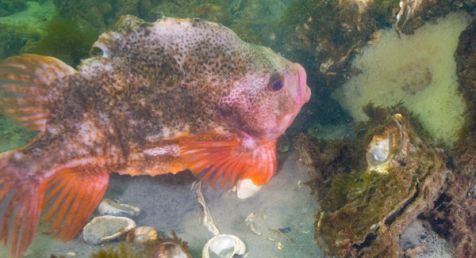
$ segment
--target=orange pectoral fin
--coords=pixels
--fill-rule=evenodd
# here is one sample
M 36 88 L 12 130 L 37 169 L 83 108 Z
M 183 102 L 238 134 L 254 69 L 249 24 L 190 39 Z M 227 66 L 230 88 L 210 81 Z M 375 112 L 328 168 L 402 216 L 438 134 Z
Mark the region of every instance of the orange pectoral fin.
M 222 188 L 235 186 L 237 182 L 247 179 L 251 180 L 254 185 L 261 186 L 268 182 L 275 173 L 277 168 L 276 151 L 276 141 L 267 142 L 252 149 L 243 149 L 240 139 L 235 138 L 226 140 L 214 141 L 204 141 L 189 139 L 180 143 L 181 152 L 180 156 L 183 163 L 200 179 L 210 183 L 214 187 L 219 183 Z
M 44 201 L 46 212 L 43 217 L 44 221 L 51 225 L 51 230 L 59 235 L 59 238 L 65 241 L 75 238 L 99 204 L 105 194 L 109 180 L 109 172 L 99 169 L 91 165 L 82 165 L 76 167 L 59 169 L 52 178 L 48 181 L 47 190 Z

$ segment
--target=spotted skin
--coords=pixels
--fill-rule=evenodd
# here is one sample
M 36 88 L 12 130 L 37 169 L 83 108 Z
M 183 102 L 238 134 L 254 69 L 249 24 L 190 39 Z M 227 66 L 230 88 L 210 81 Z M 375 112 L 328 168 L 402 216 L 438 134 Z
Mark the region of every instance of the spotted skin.
M 266 89 L 271 74 L 285 70 L 291 63 L 263 47 L 249 44 L 242 41 L 232 31 L 221 25 L 198 20 L 192 20 L 167 18 L 154 23 L 141 23 L 128 32 L 103 34 L 98 42 L 108 42 L 103 46 L 108 53 L 107 57 L 98 56 L 83 61 L 78 73 L 55 82 L 55 86 L 51 94 L 50 114 L 45 132 L 62 137 L 72 135 L 68 142 L 74 143 L 72 148 L 96 155 L 112 152 L 122 157 L 114 157 L 121 162 L 114 168 L 118 169 L 127 164 L 128 156 L 136 150 L 143 151 L 147 145 L 183 134 L 201 134 L 219 129 L 225 132 L 235 132 L 233 126 L 242 126 L 241 130 L 255 135 L 254 128 L 247 128 L 248 124 L 257 125 L 266 120 L 250 114 L 256 111 L 249 108 L 268 104 L 265 100 L 275 93 Z M 98 138 L 84 143 L 83 138 L 75 139 L 76 135 L 91 135 L 92 133 L 81 131 L 85 126 Z M 235 109 L 236 103 L 248 103 L 244 114 L 237 114 Z M 277 105 L 284 110 L 288 105 L 286 99 Z M 252 90 L 252 93 L 243 93 L 244 90 Z
M 75 237 L 99 203 L 107 188 L 110 173 L 152 176 L 189 170 L 212 185 L 227 187 L 237 185 L 239 196 L 250 196 L 273 177 L 277 169 L 276 141 L 290 125 L 310 96 L 304 69 L 298 64 L 292 63 L 267 48 L 246 43 L 225 26 L 201 20 L 166 18 L 150 23 L 129 16 L 113 31 L 102 34 L 94 45 L 102 54 L 84 60 L 76 71 L 59 60 L 49 57 L 30 55 L 9 58 L 0 63 L 0 107 L 7 115 L 41 133 L 30 144 L 20 149 L 0 155 L 0 205 L 10 211 L 0 215 L 0 240 L 10 244 L 12 257 L 20 257 L 32 241 L 41 214 L 45 214 L 45 221 L 61 239 L 68 240 Z M 240 193 L 241 184 L 252 190 Z

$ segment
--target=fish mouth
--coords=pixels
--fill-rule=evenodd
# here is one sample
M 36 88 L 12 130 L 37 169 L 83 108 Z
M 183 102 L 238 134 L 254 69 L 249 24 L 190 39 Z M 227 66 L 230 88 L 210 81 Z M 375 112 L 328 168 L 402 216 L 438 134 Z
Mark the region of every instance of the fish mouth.
M 298 103 L 302 105 L 306 103 L 310 100 L 311 95 L 311 91 L 308 85 L 307 84 L 307 75 L 305 69 L 299 64 L 294 62 L 293 67 L 297 74 L 298 85 L 297 86 L 297 99 Z

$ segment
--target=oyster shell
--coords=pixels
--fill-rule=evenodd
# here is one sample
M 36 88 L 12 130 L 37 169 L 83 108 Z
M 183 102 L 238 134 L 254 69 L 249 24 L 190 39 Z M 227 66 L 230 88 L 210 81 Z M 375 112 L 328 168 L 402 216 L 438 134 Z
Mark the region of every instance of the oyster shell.
M 399 121 L 403 119 L 401 114 L 398 113 L 392 116 L 393 123 L 391 122 L 385 127 L 383 129 L 381 133 L 377 133 L 373 135 L 367 149 L 366 159 L 368 164 L 368 171 L 374 171 L 380 173 L 384 173 L 388 172 L 390 163 L 395 156 L 402 150 L 403 134 L 405 133 L 400 122 Z
M 107 198 L 105 198 L 100 204 L 98 208 L 98 213 L 101 215 L 123 216 L 125 216 L 134 217 L 140 214 L 141 210 L 137 207 L 127 204 L 123 204 Z
M 136 223 L 132 219 L 125 217 L 119 217 L 106 215 L 93 218 L 83 229 L 83 237 L 84 241 L 90 244 L 97 245 L 109 241 L 117 239 L 125 234 L 132 229 L 136 227 Z
M 186 242 L 177 237 L 176 233 L 172 231 L 172 238 L 167 237 L 159 236 L 158 241 L 158 245 L 153 249 L 155 250 L 151 256 L 147 256 L 145 257 L 164 258 L 192 258 L 192 257 Z
M 400 113 L 391 115 L 378 109 L 379 116 L 372 119 L 365 127 L 364 134 L 358 135 L 357 140 L 344 140 L 340 142 L 320 142 L 305 136 L 300 136 L 295 145 L 301 157 L 316 175 L 315 187 L 319 194 L 321 210 L 317 216 L 315 225 L 317 242 L 327 254 L 334 256 L 385 257 L 396 257 L 402 253 L 396 240 L 405 227 L 423 211 L 432 207 L 433 202 L 439 194 L 449 172 L 445 165 L 445 159 L 442 151 L 427 144 L 418 136 L 407 116 Z
M 127 241 L 136 243 L 138 244 L 142 244 L 154 241 L 158 239 L 158 233 L 156 229 L 152 227 L 148 226 L 142 226 L 133 229 L 128 232 L 126 237 Z

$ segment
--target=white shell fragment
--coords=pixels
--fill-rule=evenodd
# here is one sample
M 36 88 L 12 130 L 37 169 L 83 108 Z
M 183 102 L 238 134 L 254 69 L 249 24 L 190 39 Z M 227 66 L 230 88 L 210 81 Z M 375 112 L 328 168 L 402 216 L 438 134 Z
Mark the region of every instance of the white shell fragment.
M 99 215 L 127 216 L 130 217 L 134 217 L 140 214 L 141 210 L 137 207 L 131 205 L 119 203 L 113 200 L 105 198 L 100 204 L 98 208 Z
M 243 241 L 237 237 L 233 235 L 223 234 L 219 234 L 210 239 L 205 245 L 202 252 L 202 258 L 232 258 L 236 255 L 245 255 L 246 251 L 246 247 Z
M 112 216 L 106 215 L 108 216 L 102 216 L 96 217 L 89 222 L 83 229 L 83 237 L 84 241 L 90 244 L 97 245 L 109 241 L 114 240 L 122 236 L 132 229 L 136 227 L 136 223 L 132 219 L 125 217 L 120 217 Z

